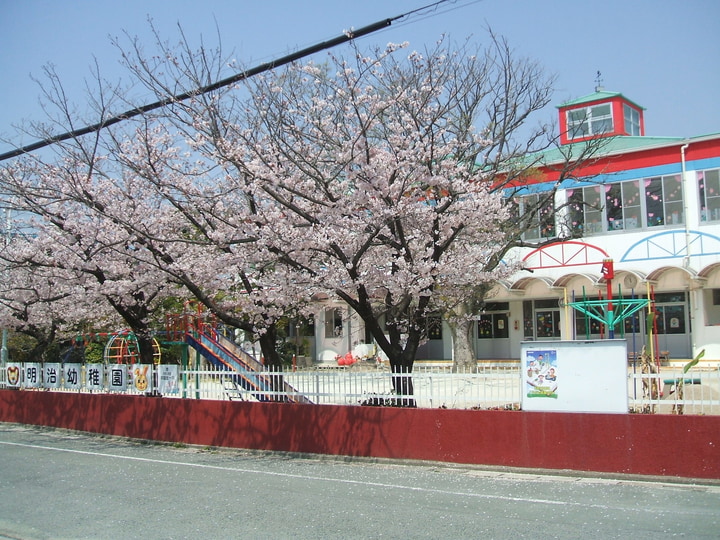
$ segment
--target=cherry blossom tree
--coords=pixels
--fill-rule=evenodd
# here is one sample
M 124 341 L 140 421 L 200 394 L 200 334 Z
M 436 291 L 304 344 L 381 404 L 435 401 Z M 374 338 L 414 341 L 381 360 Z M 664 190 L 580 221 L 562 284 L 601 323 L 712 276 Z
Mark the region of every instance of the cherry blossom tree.
M 30 263 L 19 256 L 19 251 L 28 252 L 23 246 L 25 239 L 15 237 L 0 254 L 3 264 L 3 284 L 0 290 L 0 324 L 2 328 L 30 337 L 33 344 L 26 356 L 36 359 L 45 358 L 45 352 L 57 341 L 71 341 L 85 333 L 101 329 L 116 328 L 122 323 L 117 314 L 105 300 L 94 295 L 83 284 L 83 278 L 55 266 L 45 266 Z
M 141 265 L 133 255 L 134 239 L 125 229 L 103 215 L 102 210 L 110 205 L 123 206 L 126 212 L 131 212 L 132 198 L 116 199 L 113 183 L 92 167 L 93 159 L 83 159 L 87 156 L 75 146 L 75 154 L 67 148 L 59 148 L 60 159 L 46 163 L 37 157 L 28 157 L 3 170 L 0 190 L 14 211 L 18 232 L 3 253 L 3 258 L 17 280 L 10 283 L 12 291 L 22 291 L 28 281 L 37 284 L 45 277 L 54 291 L 33 291 L 45 304 L 54 297 L 56 307 L 75 305 L 84 309 L 84 313 L 75 309 L 66 309 L 63 319 L 69 323 L 85 320 L 95 312 L 98 319 L 104 319 L 105 310 L 90 307 L 92 302 L 109 305 L 134 332 L 138 340 L 142 361 L 152 362 L 152 335 L 154 330 L 148 322 L 155 302 L 166 290 L 166 282 L 158 279 L 150 267 Z M 23 282 L 22 269 L 27 273 Z
M 325 63 L 298 64 L 209 92 L 191 92 L 217 79 L 227 63 L 220 51 L 192 51 L 184 40 L 176 50 L 159 42 L 160 54 L 147 58 L 137 40 L 122 54 L 132 81 L 145 86 L 168 105 L 97 133 L 56 145 L 54 160 L 28 157 L 6 171 L 4 194 L 24 212 L 37 217 L 38 241 L 29 243 L 40 249 L 25 256 L 29 264 L 52 266 L 94 278 L 94 289 L 132 326 L 145 333 L 154 301 L 182 287 L 225 323 L 256 335 L 269 364 L 280 362 L 275 347 L 277 322 L 290 313 L 309 313 L 312 299 L 321 296 L 344 301 L 361 317 L 369 334 L 390 360 L 399 404 L 414 405 L 410 374 L 430 316 L 443 311 L 456 329 L 455 343 L 467 343 L 474 299 L 480 299 L 493 283 L 518 269 L 508 255 L 534 211 L 513 215 L 508 192 L 524 182 L 537 164 L 526 157 L 549 132 L 547 125 L 523 132 L 531 115 L 547 104 L 552 82 L 534 62 L 515 58 L 505 42 L 491 34 L 485 51 L 449 45 L 444 39 L 423 54 L 400 44 L 366 53 L 353 48 L 350 58 L 330 56 Z M 124 97 L 124 92 L 101 86 L 94 103 L 101 122 Z M 62 112 L 56 123 L 67 126 L 77 122 L 53 78 L 49 94 Z M 181 93 L 188 99 L 168 99 Z
M 506 43 L 491 35 L 491 48 L 478 54 L 467 47 L 453 49 L 442 42 L 424 55 L 395 46 L 365 55 L 356 50 L 352 60 L 333 57 L 325 64 L 298 65 L 249 81 L 246 88 L 220 90 L 173 105 L 165 118 L 184 134 L 194 151 L 227 173 L 215 178 L 225 194 L 241 194 L 242 221 L 254 226 L 250 235 L 263 250 L 274 272 L 288 272 L 289 282 L 306 287 L 306 298 L 319 291 L 344 301 L 359 314 L 376 343 L 387 354 L 394 371 L 410 371 L 430 313 L 463 305 L 462 300 L 515 269 L 511 263 L 500 265 L 498 253 L 506 254 L 508 225 L 513 218 L 504 204 L 500 172 L 505 183 L 533 166 L 516 164 L 549 129 L 541 125 L 522 146 L 518 133 L 532 113 L 547 105 L 552 79 L 542 78 L 539 66 L 526 60 L 515 63 Z M 206 84 L 221 67 L 220 55 L 192 54 L 187 48 L 178 56 L 168 48 L 152 60 L 144 59 L 136 42 L 125 60 L 135 76 L 160 96 Z M 412 393 L 400 377 L 394 387 L 399 394 Z M 467 322 L 467 309 L 452 322 Z
M 538 113 L 550 104 L 553 96 L 555 77 L 547 74 L 541 64 L 530 58 L 518 56 L 506 39 L 488 29 L 488 44 L 484 51 L 485 77 L 482 84 L 472 89 L 464 101 L 465 112 L 458 116 L 458 122 L 479 126 L 484 130 L 488 143 L 478 160 L 494 188 L 502 193 L 506 212 L 497 225 L 503 236 L 491 256 L 483 262 L 483 271 L 492 272 L 512 262 L 512 250 L 521 247 L 538 247 L 576 234 L 577 230 L 563 224 L 567 217 L 567 204 L 556 200 L 556 192 L 563 182 L 576 177 L 576 172 L 596 159 L 607 140 L 597 139 L 563 148 L 559 144 L 559 134 L 555 125 L 547 122 L 537 122 Z M 476 360 L 472 342 L 474 319 L 498 282 L 476 281 L 440 297 L 439 308 L 448 322 L 452 338 L 454 367 L 461 370 L 475 369 Z M 528 241 L 526 233 L 539 224 L 551 232 L 539 238 Z M 544 182 L 543 166 L 552 170 L 558 180 L 550 184 Z M 549 155 L 554 161 L 551 167 L 546 161 Z M 522 210 L 517 204 L 522 199 Z
M 499 225 L 507 218 L 500 191 L 494 188 L 479 157 L 492 143 L 466 119 L 474 115 L 476 88 L 484 86 L 488 71 L 486 59 L 461 49 L 451 50 L 442 43 L 424 55 L 393 46 L 368 56 L 358 53 L 352 61 L 332 57 L 328 65 L 296 66 L 254 81 L 242 127 L 220 140 L 223 153 L 240 166 L 256 200 L 261 201 L 262 241 L 303 272 L 307 278 L 353 308 L 388 358 L 394 373 L 411 373 L 418 346 L 423 341 L 427 318 L 438 306 L 438 299 L 475 284 L 496 280 L 513 267 L 495 268 L 490 273 L 484 268 L 504 239 Z M 412 395 L 411 379 L 400 376 L 394 378 L 395 392 L 401 396 Z

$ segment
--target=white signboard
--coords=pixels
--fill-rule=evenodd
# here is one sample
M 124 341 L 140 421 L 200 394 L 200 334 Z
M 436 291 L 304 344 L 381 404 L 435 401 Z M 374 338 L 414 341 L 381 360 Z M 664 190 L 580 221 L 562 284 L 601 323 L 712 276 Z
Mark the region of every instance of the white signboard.
M 43 387 L 51 389 L 58 389 L 61 385 L 62 365 L 59 363 L 45 363 L 43 366 Z
M 19 388 L 22 382 L 22 364 L 18 363 L 8 363 L 6 367 L 6 383 L 8 387 Z
M 127 390 L 128 378 L 128 366 L 124 364 L 112 364 L 108 366 L 108 378 L 107 382 L 108 390 L 113 391 L 123 392 Z
M 178 365 L 162 364 L 157 366 L 158 376 L 158 392 L 163 395 L 174 394 L 178 393 L 179 389 L 179 372 Z
M 153 374 L 152 365 L 146 364 L 134 364 L 131 369 L 132 379 L 132 385 L 135 390 L 143 393 L 148 392 L 152 392 L 153 388 Z
M 88 363 L 85 368 L 85 387 L 91 391 L 102 391 L 104 386 L 105 379 L 104 374 L 104 364 L 94 363 Z
M 64 385 L 65 389 L 72 389 L 79 390 L 81 387 L 81 374 L 82 364 L 69 363 L 64 365 L 63 371 Z
M 522 409 L 529 411 L 628 413 L 627 376 L 627 345 L 625 340 L 598 340 L 594 341 L 552 341 L 524 342 L 521 347 Z
M 42 364 L 38 363 L 24 363 L 25 378 L 24 383 L 25 388 L 40 388 L 42 385 Z

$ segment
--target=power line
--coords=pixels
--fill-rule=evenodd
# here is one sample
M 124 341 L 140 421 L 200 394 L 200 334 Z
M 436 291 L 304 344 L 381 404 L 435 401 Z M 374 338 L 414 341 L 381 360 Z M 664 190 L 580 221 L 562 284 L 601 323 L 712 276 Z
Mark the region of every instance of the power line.
M 302 49 L 296 52 L 262 64 L 206 86 L 132 109 L 104 120 L 98 123 L 47 138 L 13 150 L 0 155 L 0 161 L 4 161 L 51 145 L 66 140 L 95 132 L 123 121 L 189 98 L 219 89 L 256 75 L 293 62 L 302 58 L 364 36 L 388 27 L 395 21 L 436 10 L 441 5 L 447 3 L 456 3 L 458 0 L 440 0 L 397 16 L 385 19 L 358 29 L 347 31 L 340 36 Z

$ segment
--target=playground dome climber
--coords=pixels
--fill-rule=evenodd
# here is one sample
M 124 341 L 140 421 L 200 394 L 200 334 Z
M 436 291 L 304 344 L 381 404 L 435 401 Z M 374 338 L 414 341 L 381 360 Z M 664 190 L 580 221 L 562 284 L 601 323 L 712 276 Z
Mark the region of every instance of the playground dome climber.
M 140 357 L 140 351 L 137 338 L 131 330 L 125 329 L 110 335 L 104 350 L 103 359 L 106 364 L 134 364 L 139 363 Z M 161 359 L 161 349 L 157 340 L 153 337 L 153 364 L 159 364 Z

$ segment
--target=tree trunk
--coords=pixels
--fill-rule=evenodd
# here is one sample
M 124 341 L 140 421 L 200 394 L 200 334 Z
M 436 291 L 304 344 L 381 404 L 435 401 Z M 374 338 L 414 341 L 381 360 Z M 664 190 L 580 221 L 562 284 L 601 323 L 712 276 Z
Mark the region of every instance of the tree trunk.
M 148 328 L 143 329 L 132 329 L 136 337 L 139 351 L 140 359 L 139 358 L 141 364 L 154 364 L 154 340 Z
M 414 397 L 414 389 L 412 379 L 412 365 L 406 366 L 391 362 L 392 380 L 392 384 L 395 395 L 392 404 L 399 407 L 409 407 L 414 408 L 418 406 Z
M 269 377 L 269 383 L 271 391 L 278 393 L 267 397 L 272 401 L 286 401 L 287 397 L 284 394 L 284 377 L 282 373 L 282 360 L 277 350 L 276 345 L 277 335 L 276 326 L 273 324 L 268 326 L 265 332 L 259 336 L 259 341 L 266 369 L 272 373 Z
M 477 364 L 472 342 L 472 335 L 473 321 L 466 318 L 460 318 L 449 325 L 451 331 L 453 351 L 453 371 L 460 372 L 474 370 Z

